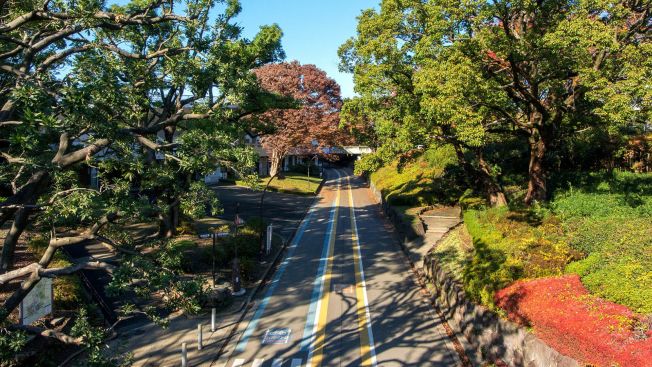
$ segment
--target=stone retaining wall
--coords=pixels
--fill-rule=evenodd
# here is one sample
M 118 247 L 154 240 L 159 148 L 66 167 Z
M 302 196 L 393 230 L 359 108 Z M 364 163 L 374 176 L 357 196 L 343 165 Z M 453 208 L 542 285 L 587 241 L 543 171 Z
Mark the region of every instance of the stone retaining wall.
M 382 192 L 376 188 L 374 184 L 370 182 L 369 187 L 377 201 L 381 204 L 383 211 L 390 219 L 395 226 L 404 241 L 410 241 L 425 235 L 426 230 L 422 222 L 414 223 L 404 220 L 402 212 L 389 205 L 382 195 Z
M 542 367 L 580 367 L 580 363 L 558 352 L 524 328 L 508 320 L 502 319 L 484 306 L 478 305 L 468 300 L 461 285 L 441 268 L 432 256 L 425 256 L 423 268 L 423 273 L 426 278 L 434 287 L 432 292 L 448 323 L 458 335 L 463 335 L 468 343 L 467 352 L 475 353 L 473 360 L 488 361 L 496 361 L 500 360 L 511 366 Z

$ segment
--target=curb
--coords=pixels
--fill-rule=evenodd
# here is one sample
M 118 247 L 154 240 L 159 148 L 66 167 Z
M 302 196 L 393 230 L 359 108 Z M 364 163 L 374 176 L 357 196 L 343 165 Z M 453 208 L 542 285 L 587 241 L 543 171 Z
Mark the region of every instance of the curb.
M 222 339 L 222 343 L 219 347 L 215 356 L 211 362 L 211 366 L 221 357 L 227 344 L 229 343 L 236 332 L 240 324 L 253 305 L 251 300 L 256 296 L 266 283 L 268 279 L 273 273 L 272 269 L 275 269 L 283 256 L 282 255 L 285 251 L 296 235 L 296 233 L 310 210 L 315 204 L 324 185 L 326 179 L 322 177 L 322 180 L 315 192 L 312 204 L 307 207 L 299 224 L 294 230 L 289 238 L 277 252 L 273 260 L 268 266 L 260 279 L 243 304 L 238 310 L 226 315 L 232 315 L 240 313 L 240 317 L 231 325 L 231 329 L 227 332 L 225 337 Z
M 387 214 L 386 210 L 391 209 L 391 205 L 385 203 L 381 193 L 381 200 L 377 202 L 380 206 L 382 216 L 388 221 L 399 235 L 396 240 L 401 252 L 408 264 L 417 287 L 421 288 L 421 294 L 424 299 L 432 308 L 436 315 L 440 320 L 450 341 L 453 345 L 458 358 L 464 367 L 474 366 L 467 354 L 467 346 L 465 340 L 460 340 L 464 336 L 456 334 L 448 323 L 441 309 L 436 302 L 436 298 L 431 293 L 427 286 L 427 282 L 424 278 L 414 262 L 410 256 L 410 253 L 404 242 L 400 236 L 400 230 Z M 373 191 L 371 182 L 366 179 L 361 177 L 362 180 L 369 182 L 370 189 Z M 379 199 L 375 194 L 372 197 Z M 446 235 L 450 232 L 450 228 Z M 420 222 L 423 219 L 419 218 Z

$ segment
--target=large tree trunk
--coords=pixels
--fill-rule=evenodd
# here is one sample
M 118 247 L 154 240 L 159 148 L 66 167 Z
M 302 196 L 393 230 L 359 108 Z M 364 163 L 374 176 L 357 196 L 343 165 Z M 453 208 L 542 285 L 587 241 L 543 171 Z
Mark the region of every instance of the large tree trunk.
M 274 150 L 271 157 L 270 158 L 271 165 L 269 174 L 272 177 L 276 176 L 281 169 L 282 159 L 283 161 L 284 155 L 279 152 L 275 150 Z
M 179 225 L 179 218 L 180 204 L 179 200 L 175 200 L 168 203 L 168 211 L 159 213 L 159 231 L 158 235 L 162 238 L 170 238 L 174 237 L 177 233 L 177 228 Z
M 535 202 L 544 202 L 547 198 L 547 183 L 546 170 L 544 162 L 547 146 L 545 138 L 538 129 L 533 129 L 529 138 L 530 152 L 530 158 L 528 174 L 528 190 L 524 201 L 527 206 L 531 205 Z
M 12 265 L 16 246 L 19 239 L 28 224 L 29 215 L 31 210 L 23 207 L 15 211 L 12 225 L 4 241 L 0 258 L 0 274 L 7 272 Z M 31 205 L 35 204 L 49 181 L 49 174 L 45 171 L 39 171 L 31 176 L 28 182 L 17 194 L 5 201 L 6 204 L 21 205 Z
M 460 165 L 466 174 L 465 176 L 469 178 L 468 182 L 469 186 L 474 186 L 479 181 L 486 193 L 488 199 L 492 207 L 499 207 L 507 205 L 506 197 L 501 187 L 491 173 L 491 170 L 487 162 L 484 160 L 482 151 L 478 149 L 475 153 L 479 163 L 479 169 L 476 169 L 466 158 L 462 149 L 462 148 L 458 142 L 450 142 L 453 146 Z
M 507 200 L 502 188 L 492 173 L 489 165 L 484 159 L 482 151 L 478 151 L 478 157 L 481 179 L 489 201 L 492 207 L 502 207 L 507 205 Z
M 15 215 L 14 220 L 10 229 L 5 238 L 2 249 L 2 252 L 0 256 L 0 275 L 10 270 L 13 263 L 14 255 L 17 243 L 22 233 L 26 227 L 29 214 L 29 209 L 22 208 L 17 211 Z

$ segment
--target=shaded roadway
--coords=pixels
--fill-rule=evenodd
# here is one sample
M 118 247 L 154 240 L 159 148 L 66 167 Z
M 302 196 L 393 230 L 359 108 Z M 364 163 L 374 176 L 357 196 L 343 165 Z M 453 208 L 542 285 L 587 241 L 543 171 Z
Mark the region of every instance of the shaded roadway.
M 226 353 L 213 364 L 217 366 L 288 367 L 306 366 L 311 356 L 314 367 L 315 354 L 323 355 L 323 366 L 354 366 L 367 365 L 390 366 L 458 366 L 460 362 L 440 320 L 420 293 L 421 289 L 414 281 L 410 268 L 398 245 L 393 229 L 384 219 L 364 182 L 343 171 L 329 170 L 327 182 L 316 205 L 299 232 L 302 236 L 295 249 L 288 251 L 287 263 L 277 270 L 278 275 L 262 292 L 226 349 Z M 348 188 L 351 183 L 365 285 L 361 284 L 354 260 L 355 243 Z M 291 329 L 288 343 L 276 344 L 262 344 L 266 330 L 279 327 Z M 365 325 L 363 294 L 362 290 L 366 291 L 370 323 Z M 328 254 L 329 232 L 333 235 L 332 252 Z M 369 327 L 371 331 L 373 342 L 364 339 Z M 338 181 L 341 185 L 339 205 L 335 205 L 337 199 Z M 317 297 L 314 292 L 322 287 L 324 293 Z M 318 341 L 322 332 L 325 337 L 322 346 Z M 338 173 L 348 177 L 337 180 Z M 322 267 L 326 258 L 330 266 Z M 319 275 L 323 268 L 328 276 Z M 375 361 L 369 357 L 375 353 Z

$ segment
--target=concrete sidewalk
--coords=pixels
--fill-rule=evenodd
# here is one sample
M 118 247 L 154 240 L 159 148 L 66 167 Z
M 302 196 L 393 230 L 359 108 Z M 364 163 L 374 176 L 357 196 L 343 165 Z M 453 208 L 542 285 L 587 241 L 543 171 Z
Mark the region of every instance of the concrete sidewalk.
M 241 312 L 237 312 L 244 302 L 247 296 L 243 296 L 239 302 L 235 302 L 226 312 L 218 313 L 215 332 L 211 332 L 211 313 L 190 317 L 183 315 L 177 315 L 170 320 L 168 327 L 164 329 L 152 323 L 128 330 L 123 330 L 119 336 L 110 343 L 111 348 L 117 352 L 131 352 L 133 360 L 133 366 L 181 366 L 181 353 L 182 343 L 187 343 L 188 366 L 209 366 L 218 353 L 235 324 L 240 320 Z M 203 336 L 202 351 L 198 350 L 198 324 L 202 324 Z

